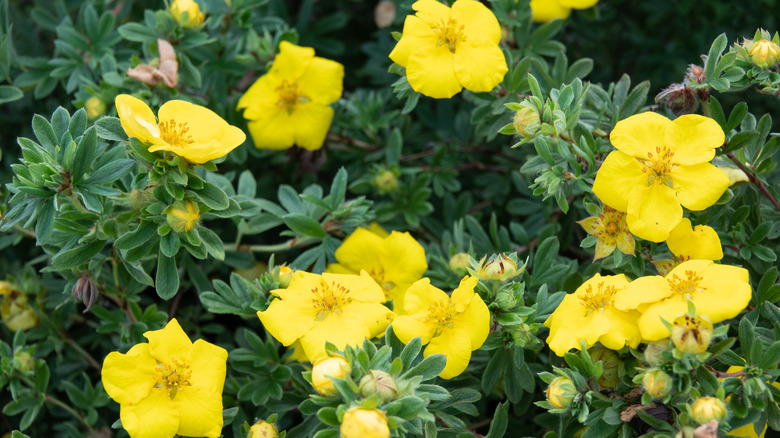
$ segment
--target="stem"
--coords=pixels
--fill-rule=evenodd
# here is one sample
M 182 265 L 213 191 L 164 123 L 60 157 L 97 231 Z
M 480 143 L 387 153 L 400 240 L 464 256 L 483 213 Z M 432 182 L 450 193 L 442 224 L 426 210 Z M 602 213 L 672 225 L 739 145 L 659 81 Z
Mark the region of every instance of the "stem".
M 313 238 L 306 237 L 302 238 L 294 238 L 282 243 L 267 245 L 250 245 L 242 246 L 243 248 L 247 248 L 253 252 L 272 252 L 284 251 L 308 245 L 316 239 Z M 227 244 L 223 246 L 227 250 L 238 250 L 240 246 L 233 244 Z
M 731 152 L 726 154 L 729 159 L 736 164 L 738 168 L 744 172 L 748 177 L 749 181 L 758 188 L 765 197 L 767 197 L 777 211 L 780 211 L 780 203 L 776 200 L 763 183 L 756 177 L 755 173 L 750 170 L 737 159 L 733 152 Z
M 83 416 L 72 408 L 63 402 L 56 398 L 46 393 L 45 397 L 45 401 L 59 407 L 67 412 L 73 416 L 77 419 L 91 432 L 93 431 L 93 428 L 87 424 Z
M 86 360 L 89 365 L 99 371 L 102 369 L 101 365 L 85 350 L 79 345 L 71 338 L 65 335 L 65 339 L 71 347 L 75 350 Z

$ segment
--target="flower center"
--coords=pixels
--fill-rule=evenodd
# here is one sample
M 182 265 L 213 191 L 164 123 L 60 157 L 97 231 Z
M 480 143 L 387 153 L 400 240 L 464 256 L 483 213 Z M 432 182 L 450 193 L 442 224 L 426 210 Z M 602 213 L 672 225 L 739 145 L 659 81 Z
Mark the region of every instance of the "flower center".
M 192 136 L 188 134 L 189 128 L 186 122 L 176 124 L 178 123 L 173 119 L 162 121 L 158 124 L 160 131 L 160 138 L 172 146 L 181 147 L 193 143 L 193 139 Z
M 605 286 L 603 281 L 597 284 L 597 289 L 595 293 L 591 285 L 587 286 L 584 294 L 578 297 L 581 305 L 587 309 L 587 315 L 595 311 L 602 311 L 614 303 L 614 299 L 617 289 L 613 286 Z
M 648 186 L 652 185 L 656 183 L 666 185 L 673 188 L 672 178 L 670 173 L 675 164 L 671 161 L 675 153 L 665 146 L 662 148 L 656 146 L 656 155 L 648 151 L 648 160 L 639 160 L 643 163 L 642 171 L 648 174 Z
M 450 299 L 445 300 L 440 300 L 435 302 L 430 306 L 426 320 L 436 326 L 436 332 L 434 336 L 438 336 L 446 328 L 453 328 L 452 320 L 456 313 L 453 305 Z
M 444 45 L 446 45 L 451 53 L 455 53 L 456 47 L 458 41 L 462 42 L 466 41 L 466 37 L 463 34 L 464 26 L 462 25 L 458 26 L 456 20 L 450 19 L 446 22 L 442 21 L 439 26 L 431 28 L 436 35 L 437 39 L 437 47 Z
M 154 377 L 155 383 L 154 388 L 163 389 L 167 390 L 172 401 L 181 387 L 191 386 L 190 379 L 192 372 L 189 365 L 174 358 L 168 363 L 158 362 L 157 366 L 155 370 L 156 374 Z
M 686 278 L 682 279 L 675 274 L 672 278 L 667 280 L 672 290 L 680 294 L 690 298 L 693 293 L 706 290 L 698 284 L 702 279 L 702 277 L 698 276 L 695 271 L 688 270 L 689 271 L 685 271 Z
M 394 288 L 395 284 L 391 282 L 385 280 L 384 274 L 384 270 L 381 268 L 371 268 L 369 274 L 382 288 L 385 293 L 386 298 L 389 300 L 388 292 Z
M 326 318 L 329 314 L 333 313 L 340 314 L 343 310 L 340 308 L 353 300 L 348 296 L 350 292 L 347 288 L 333 281 L 329 286 L 324 280 L 320 280 L 320 285 L 310 290 L 314 296 L 312 301 L 313 307 L 320 310 L 316 317 L 316 321 L 321 321 Z
M 281 84 L 275 90 L 277 93 L 279 98 L 277 102 L 277 106 L 285 109 L 289 112 L 293 112 L 294 106 L 298 103 L 306 103 L 310 100 L 308 97 L 301 95 L 295 82 L 291 83 L 284 79 Z

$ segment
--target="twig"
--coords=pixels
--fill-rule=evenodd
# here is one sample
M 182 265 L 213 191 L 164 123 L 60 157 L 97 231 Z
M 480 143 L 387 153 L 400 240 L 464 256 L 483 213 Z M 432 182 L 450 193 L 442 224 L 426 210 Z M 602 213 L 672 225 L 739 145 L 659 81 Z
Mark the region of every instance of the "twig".
M 732 152 L 726 154 L 728 158 L 738 166 L 748 177 L 749 181 L 759 189 L 769 200 L 777 211 L 780 211 L 780 203 L 776 200 L 763 183 L 756 177 L 755 173 L 750 170 L 738 160 Z

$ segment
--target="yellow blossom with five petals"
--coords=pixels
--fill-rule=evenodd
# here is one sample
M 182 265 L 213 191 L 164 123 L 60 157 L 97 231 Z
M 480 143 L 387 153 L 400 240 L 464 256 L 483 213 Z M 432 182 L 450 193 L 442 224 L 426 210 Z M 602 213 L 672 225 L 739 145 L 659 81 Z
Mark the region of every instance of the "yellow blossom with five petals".
M 365 228 L 358 228 L 344 240 L 341 246 L 336 250 L 335 254 L 338 264 L 328 265 L 327 272 L 346 274 L 357 274 L 362 270 L 366 271 L 382 288 L 388 300 L 393 300 L 396 313 L 403 313 L 403 298 L 408 286 L 420 279 L 427 269 L 425 250 L 407 231 L 403 233 L 394 231 L 388 235 L 381 236 Z
M 617 150 L 610 153 L 598 171 L 592 190 L 603 203 L 619 211 L 627 212 L 627 224 L 633 234 L 643 239 L 655 242 L 663 242 L 682 219 L 682 206 L 698 212 L 714 204 L 729 186 L 729 179 L 722 171 L 709 162 L 715 155 L 715 149 L 723 144 L 725 137 L 722 129 L 714 120 L 698 115 L 684 115 L 672 121 L 661 115 L 647 111 L 618 122 L 610 135 L 610 140 Z
M 451 8 L 434 0 L 419 0 L 411 6 L 418 14 L 406 16 L 401 38 L 389 56 L 396 63 L 406 68 L 406 76 L 412 89 L 427 96 L 435 98 L 449 98 L 458 93 L 464 88 L 478 92 L 489 92 L 502 81 L 508 69 L 505 57 L 498 45 L 502 35 L 498 20 L 487 7 L 475 0 L 456 0 Z
M 257 148 L 279 150 L 287 149 L 295 145 L 310 150 L 316 150 L 322 147 L 333 117 L 334 111 L 329 105 L 341 97 L 343 88 L 344 66 L 338 62 L 315 56 L 314 48 L 298 46 L 283 40 L 279 46 L 280 51 L 269 71 L 255 82 L 238 101 L 237 109 L 244 109 L 244 118 L 248 120 L 248 128 Z
M 222 157 L 244 142 L 246 138 L 245 134 L 238 128 L 230 125 L 215 113 L 207 108 L 181 100 L 172 100 L 163 104 L 158 112 L 159 123 L 150 107 L 139 99 L 129 95 L 123 94 L 116 97 L 115 102 L 122 127 L 127 135 L 148 144 L 150 152 L 169 151 L 191 162 L 199 164 Z
M 278 297 L 266 310 L 257 312 L 259 318 L 268 332 L 285 346 L 291 346 L 298 340 L 310 362 L 326 356 L 325 346 L 326 342 L 332 342 L 339 350 L 349 345 L 359 345 L 365 339 L 371 339 L 384 332 L 395 314 L 382 304 L 385 300 L 384 292 L 364 270 L 360 275 L 350 275 L 326 273 L 319 275 L 296 270 L 287 289 L 277 289 L 270 292 Z
M 557 18 L 566 19 L 570 14 L 572 9 L 588 9 L 596 4 L 599 0 L 531 0 L 530 6 L 533 14 L 532 18 L 534 22 L 547 22 Z
M 473 291 L 479 281 L 474 277 L 465 276 L 450 297 L 443 291 L 431 285 L 429 278 L 424 278 L 412 284 L 407 290 L 404 305 L 405 315 L 398 316 L 393 323 L 393 331 L 402 342 L 408 343 L 414 338 L 420 336 L 423 345 L 428 344 L 423 353 L 424 358 L 439 352 L 447 357 L 446 366 L 439 376 L 447 380 L 460 374 L 467 368 L 471 355 L 471 351 L 478 349 L 485 341 L 489 333 L 490 325 L 490 313 L 482 298 Z
M 602 213 L 596 216 L 589 217 L 577 222 L 584 228 L 587 233 L 592 235 L 597 238 L 595 248 L 594 261 L 607 256 L 611 254 L 616 247 L 623 253 L 629 255 L 633 255 L 635 248 L 635 241 L 633 236 L 628 229 L 625 213 L 613 209 L 605 205 L 602 209 Z
M 636 279 L 628 286 L 626 293 L 616 298 L 615 307 L 626 311 L 636 309 L 643 313 L 637 322 L 644 341 L 654 341 L 667 337 L 670 333 L 662 322 L 662 318 L 670 323 L 678 317 L 687 313 L 689 300 L 695 305 L 697 315 L 706 317 L 713 324 L 735 317 L 748 305 L 752 294 L 748 272 L 745 268 L 716 264 L 708 260 L 691 260 L 682 263 L 673 269 L 665 276 L 647 276 Z
M 176 320 L 172 319 L 163 329 L 143 333 L 149 342 L 134 345 L 126 354 L 111 352 L 103 361 L 102 376 L 103 386 L 110 397 L 120 404 L 120 416 L 122 425 L 132 438 L 168 438 L 177 434 L 182 436 L 215 438 L 221 436 L 223 423 L 222 410 L 222 392 L 226 374 L 226 362 L 228 354 L 226 350 L 203 340 L 191 342 Z
M 635 349 L 642 340 L 636 322 L 641 313 L 631 309 L 623 310 L 616 308 L 615 303 L 626 291 L 629 281 L 625 275 L 603 276 L 597 274 L 585 282 L 572 294 L 568 294 L 543 324 L 551 329 L 547 341 L 551 349 L 560 357 L 573 348 L 580 349 L 583 339 L 588 348 L 597 342 L 612 350 L 619 350 L 627 345 Z
M 683 218 L 680 222 L 671 232 L 666 242 L 670 250 L 674 256 L 674 259 L 661 260 L 653 262 L 660 274 L 665 275 L 676 266 L 685 261 L 692 260 L 719 260 L 723 258 L 721 243 L 716 231 L 711 227 L 704 225 L 698 225 L 692 228 L 691 221 L 687 218 Z

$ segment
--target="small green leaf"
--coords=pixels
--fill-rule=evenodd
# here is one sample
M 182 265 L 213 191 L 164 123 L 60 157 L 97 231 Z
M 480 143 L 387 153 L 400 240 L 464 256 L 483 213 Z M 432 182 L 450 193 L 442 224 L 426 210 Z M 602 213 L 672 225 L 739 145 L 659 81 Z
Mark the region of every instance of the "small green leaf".
M 6 85 L 2 85 L 0 88 L 0 104 L 11 102 L 21 99 L 23 96 L 22 90 L 14 86 Z
M 167 300 L 175 296 L 179 288 L 179 277 L 175 258 L 166 256 L 160 251 L 158 255 L 158 260 L 155 284 L 156 289 L 158 294 L 162 299 Z
M 309 236 L 317 238 L 323 238 L 327 236 L 327 234 L 320 223 L 306 215 L 294 213 L 286 215 L 282 218 L 286 225 L 292 230 L 298 234 L 305 236 Z

